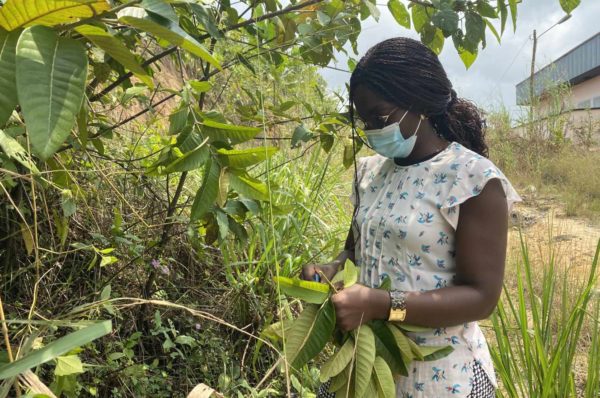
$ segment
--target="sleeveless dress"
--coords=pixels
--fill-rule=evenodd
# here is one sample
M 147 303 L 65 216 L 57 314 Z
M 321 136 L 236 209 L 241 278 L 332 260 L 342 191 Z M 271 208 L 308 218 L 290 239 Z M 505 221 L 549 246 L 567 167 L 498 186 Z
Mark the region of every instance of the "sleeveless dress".
M 428 160 L 408 166 L 398 166 L 393 160 L 377 155 L 358 159 L 358 202 L 353 188 L 351 200 L 358 208 L 353 230 L 354 236 L 358 238 L 355 248 L 355 260 L 361 271 L 360 282 L 368 286 L 377 288 L 386 275 L 390 277 L 393 290 L 426 291 L 454 285 L 456 271 L 454 238 L 459 216 L 460 204 L 480 193 L 489 180 L 498 179 L 503 187 L 509 209 L 521 199 L 503 173 L 489 160 L 453 141 L 445 150 Z M 408 334 L 418 345 L 452 345 L 454 350 L 449 356 L 435 361 L 412 361 L 408 377 L 401 377 L 397 383 L 397 397 L 406 398 L 458 397 L 480 397 L 489 395 L 474 395 L 483 387 L 475 382 L 484 374 L 493 387 L 497 387 L 493 365 L 485 338 L 476 321 L 455 326 L 433 329 L 429 332 Z

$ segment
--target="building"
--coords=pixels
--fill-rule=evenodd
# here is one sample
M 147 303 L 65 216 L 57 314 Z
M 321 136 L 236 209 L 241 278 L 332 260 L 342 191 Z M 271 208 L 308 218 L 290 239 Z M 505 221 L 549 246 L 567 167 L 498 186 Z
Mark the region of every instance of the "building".
M 577 131 L 591 129 L 591 134 L 600 138 L 600 32 L 583 42 L 534 74 L 534 95 L 539 104 L 535 116 L 537 120 L 560 114 L 565 121 L 564 126 L 564 133 L 567 138 L 577 139 Z M 528 105 L 530 97 L 530 77 L 516 85 L 517 105 Z M 551 94 L 560 83 L 568 83 L 570 90 L 563 91 L 559 99 Z

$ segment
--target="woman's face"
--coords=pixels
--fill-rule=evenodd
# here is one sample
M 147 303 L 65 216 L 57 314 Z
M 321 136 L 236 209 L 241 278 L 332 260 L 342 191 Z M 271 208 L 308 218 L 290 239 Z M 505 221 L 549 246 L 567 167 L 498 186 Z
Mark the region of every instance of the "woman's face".
M 419 116 L 412 112 L 408 112 L 404 118 L 402 119 L 406 112 L 406 109 L 401 108 L 383 99 L 367 87 L 361 84 L 356 87 L 353 100 L 356 110 L 358 119 L 363 122 L 358 126 L 366 130 L 383 128 L 385 126 L 402 120 L 400 127 L 402 133 L 405 138 L 408 138 L 414 134 L 418 124 Z

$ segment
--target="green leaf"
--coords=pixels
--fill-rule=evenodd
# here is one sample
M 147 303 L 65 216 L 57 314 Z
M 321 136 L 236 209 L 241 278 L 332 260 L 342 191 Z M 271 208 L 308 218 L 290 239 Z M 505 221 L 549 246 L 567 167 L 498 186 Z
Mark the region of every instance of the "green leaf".
M 286 319 L 274 323 L 264 328 L 260 335 L 261 337 L 265 337 L 274 340 L 283 339 L 285 335 L 289 333 L 293 324 L 294 320 L 290 319 Z
M 31 352 L 16 361 L 0 367 L 0 381 L 17 375 L 27 370 L 49 361 L 76 348 L 84 345 L 111 332 L 113 323 L 109 320 L 94 323 L 81 329 L 66 335 L 48 344 L 42 348 Z
M 257 147 L 259 148 L 254 148 L 235 150 L 219 149 L 217 152 L 221 164 L 227 166 L 234 168 L 244 168 L 264 161 L 269 158 L 278 151 L 278 147 Z
M 459 50 L 459 56 L 467 69 L 473 64 L 477 57 L 477 50 L 473 53 L 467 50 Z
M 393 335 L 396 342 L 397 346 L 401 352 L 406 365 L 408 366 L 409 362 L 414 359 L 414 357 L 410 345 L 408 341 L 408 337 L 405 336 L 403 332 L 393 325 L 391 324 L 386 325 Z
M 498 16 L 496 11 L 494 7 L 493 7 L 486 1 L 478 1 L 476 6 L 477 10 L 482 17 L 489 18 L 497 18 Z
M 310 130 L 306 129 L 304 125 L 298 125 L 294 130 L 291 141 L 291 148 L 295 148 L 299 146 L 299 142 L 301 141 L 303 142 L 307 142 L 314 137 L 314 135 Z
M 128 69 L 145 84 L 153 90 L 154 85 L 151 77 L 138 62 L 133 53 L 130 52 L 128 48 L 123 45 L 121 41 L 113 36 L 102 28 L 90 25 L 82 25 L 74 28 L 76 31 L 85 37 L 91 42 L 103 50 L 118 62 Z
M 350 373 L 353 368 L 353 361 L 349 361 L 349 362 L 342 372 L 332 378 L 329 388 L 329 392 L 333 393 L 340 390 L 349 384 L 352 385 L 349 379 L 350 379 L 351 373 Z M 345 396 L 341 395 L 343 397 Z M 354 343 L 353 346 L 354 348 Z
M 414 4 L 411 11 L 412 15 L 413 25 L 415 30 L 420 33 L 424 27 L 429 22 L 430 18 L 427 12 L 427 8 L 423 6 L 418 4 Z
M 206 135 L 213 141 L 220 141 L 228 143 L 229 145 L 233 145 L 245 142 L 255 137 L 258 133 L 262 131 L 262 128 L 256 127 L 240 126 L 223 123 L 206 118 L 202 122 L 202 132 Z
M 357 346 L 356 347 L 356 362 L 355 385 L 355 392 L 357 397 L 363 397 L 368 387 L 372 374 L 376 351 L 375 346 L 375 337 L 371 328 L 367 324 L 362 324 L 356 331 Z
M 431 19 L 431 22 L 436 26 L 441 29 L 445 37 L 449 37 L 458 29 L 459 17 L 457 13 L 451 9 L 442 9 L 436 12 Z
M 376 354 L 384 358 L 392 370 L 393 374 L 400 374 L 406 376 L 408 375 L 408 369 L 403 357 L 402 352 L 399 348 L 393 333 L 388 326 L 387 322 L 381 321 L 374 321 L 370 323 L 375 336 L 376 350 Z
M 261 181 L 248 175 L 245 171 L 232 169 L 230 176 L 230 183 L 232 188 L 245 197 L 265 201 L 269 201 L 270 199 L 269 189 L 267 185 Z
M 501 37 L 500 35 L 490 20 L 484 18 L 484 21 L 486 25 L 490 30 L 492 33 L 496 38 L 499 44 L 500 42 L 501 44 Z
M 223 35 L 218 28 L 217 24 L 214 18 L 202 5 L 193 3 L 189 3 L 188 5 L 191 11 L 202 24 L 208 33 L 214 38 L 219 39 L 223 38 Z
M 389 275 L 384 275 L 384 277 L 379 287 L 379 289 L 390 291 L 392 287 L 391 277 L 390 279 Z
M 380 12 L 375 3 L 373 3 L 369 0 L 363 0 L 363 3 L 369 11 L 370 15 L 377 21 L 378 21 L 380 16 Z
M 393 376 L 389 366 L 384 359 L 379 356 L 375 358 L 374 367 L 374 376 L 376 383 L 379 398 L 396 398 L 396 388 Z
M 389 0 L 388 3 L 388 8 L 398 24 L 408 29 L 411 27 L 410 22 L 410 15 L 407 10 L 403 3 L 398 0 Z
M 192 206 L 190 218 L 192 222 L 201 218 L 214 204 L 217 198 L 220 173 L 220 167 L 216 160 L 209 159 L 205 167 L 204 177 L 202 184 L 198 190 L 194 199 Z
M 206 139 L 196 147 L 190 151 L 185 153 L 183 156 L 178 158 L 174 161 L 165 167 L 164 173 L 183 172 L 197 169 L 201 167 L 205 164 L 207 160 L 210 155 L 210 151 L 206 145 L 207 140 Z
M 354 264 L 351 260 L 347 259 L 344 267 L 343 276 L 344 288 L 347 288 L 353 285 L 357 282 L 359 274 L 359 269 Z
M 55 153 L 70 134 L 83 100 L 87 73 L 87 55 L 83 46 L 75 40 L 58 36 L 54 30 L 43 26 L 33 26 L 22 33 L 17 44 L 16 55 L 16 77 L 18 96 L 33 148 L 44 161 Z M 37 84 L 30 84 L 33 80 Z
M 320 377 L 320 381 L 324 383 L 325 382 L 341 373 L 348 365 L 352 359 L 354 355 L 354 348 L 355 346 L 353 338 L 348 338 L 344 344 L 321 368 Z
M 512 20 L 513 26 L 513 31 L 516 31 L 517 11 L 517 0 L 508 0 L 509 4 L 510 12 Z
M 354 147 L 351 140 L 345 140 L 343 155 L 343 166 L 347 169 L 351 167 L 349 166 L 352 166 L 354 162 Z
M 411 352 L 412 352 L 415 359 L 421 361 L 425 360 L 424 359 L 424 356 L 420 349 L 420 346 L 415 343 L 412 339 L 408 339 L 408 342 L 411 348 Z
M 0 130 L 0 147 L 5 154 L 10 158 L 15 160 L 32 172 L 35 173 L 39 173 L 39 171 L 35 164 L 31 159 L 29 153 L 20 145 L 18 141 L 6 134 L 4 131 Z
M 420 326 L 411 325 L 403 323 L 397 323 L 399 324 L 395 324 L 395 326 L 407 332 L 418 333 L 429 332 L 433 329 L 429 328 Z
M 256 75 L 256 71 L 254 67 L 250 61 L 240 53 L 238 53 L 237 52 L 236 57 L 241 64 L 245 67 L 254 75 Z
M 328 299 L 330 289 L 328 285 L 323 283 L 302 280 L 295 278 L 289 278 L 280 276 L 278 277 L 274 277 L 274 281 L 279 285 L 279 287 L 283 293 L 289 296 L 300 299 L 309 303 L 317 304 L 321 304 Z
M 330 300 L 326 300 L 320 307 L 315 305 L 307 306 L 293 324 L 286 343 L 286 354 L 293 367 L 300 368 L 322 351 L 332 334 L 335 327 L 335 312 L 333 304 Z
M 580 5 L 580 0 L 560 0 L 560 4 L 563 10 L 568 14 L 570 14 L 574 9 Z
M 176 24 L 179 24 L 179 19 L 177 15 L 174 11 L 172 7 L 163 0 L 142 0 L 140 6 L 150 13 L 160 16 L 169 20 Z
M 506 0 L 498 0 L 497 5 L 498 8 L 500 13 L 501 25 L 501 33 L 503 33 L 504 32 L 507 19 L 508 15 L 508 10 L 506 4 Z
M 185 128 L 188 124 L 189 108 L 186 104 L 180 108 L 172 112 L 169 116 L 169 134 L 171 135 L 181 133 Z
M 445 40 L 444 35 L 441 29 L 437 28 L 434 28 L 435 30 L 433 35 L 431 41 L 425 43 L 436 55 L 440 55 L 443 49 L 444 44 Z
M 138 29 L 145 31 L 165 40 L 174 45 L 182 48 L 219 69 L 222 69 L 219 63 L 204 47 L 172 21 L 155 14 L 141 13 L 138 11 L 129 9 L 137 7 L 130 7 L 119 12 L 119 21 Z
M 0 126 L 5 125 L 17 104 L 16 72 L 15 59 L 16 46 L 20 33 L 18 30 L 10 33 L 0 28 Z
M 7 0 L 0 10 L 0 26 L 6 30 L 11 31 L 20 27 L 27 27 L 33 25 L 40 25 L 51 26 L 68 23 L 72 23 L 83 18 L 90 18 L 102 13 L 110 9 L 110 4 L 104 0 Z
M 80 359 L 77 355 L 68 355 L 66 356 L 60 356 L 56 358 L 56 362 L 57 361 L 54 373 L 57 376 L 66 376 L 74 374 L 79 374 L 84 372 L 82 363 Z
M 200 94 L 206 92 L 207 92 L 212 88 L 212 84 L 206 81 L 192 80 L 188 82 L 196 94 Z
M 466 35 L 464 39 L 464 44 L 466 49 L 472 53 L 476 51 L 480 42 L 484 39 L 485 33 L 485 24 L 482 17 L 478 14 L 473 12 L 467 12 L 465 15 L 465 19 Z
M 452 353 L 455 349 L 451 346 L 426 346 L 420 345 L 419 348 L 424 357 L 424 361 L 431 361 L 440 359 L 445 357 Z

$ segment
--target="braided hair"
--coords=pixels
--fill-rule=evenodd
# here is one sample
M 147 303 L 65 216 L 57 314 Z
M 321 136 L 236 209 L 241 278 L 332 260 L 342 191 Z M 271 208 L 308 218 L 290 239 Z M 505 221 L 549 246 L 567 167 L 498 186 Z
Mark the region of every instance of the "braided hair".
M 353 96 L 357 86 L 362 84 L 389 102 L 405 109 L 427 116 L 440 136 L 451 142 L 455 141 L 487 158 L 488 148 L 484 139 L 484 124 L 481 113 L 474 103 L 457 96 L 436 54 L 420 42 L 409 38 L 399 37 L 386 40 L 370 48 L 358 63 L 350 78 L 350 112 L 353 120 Z

